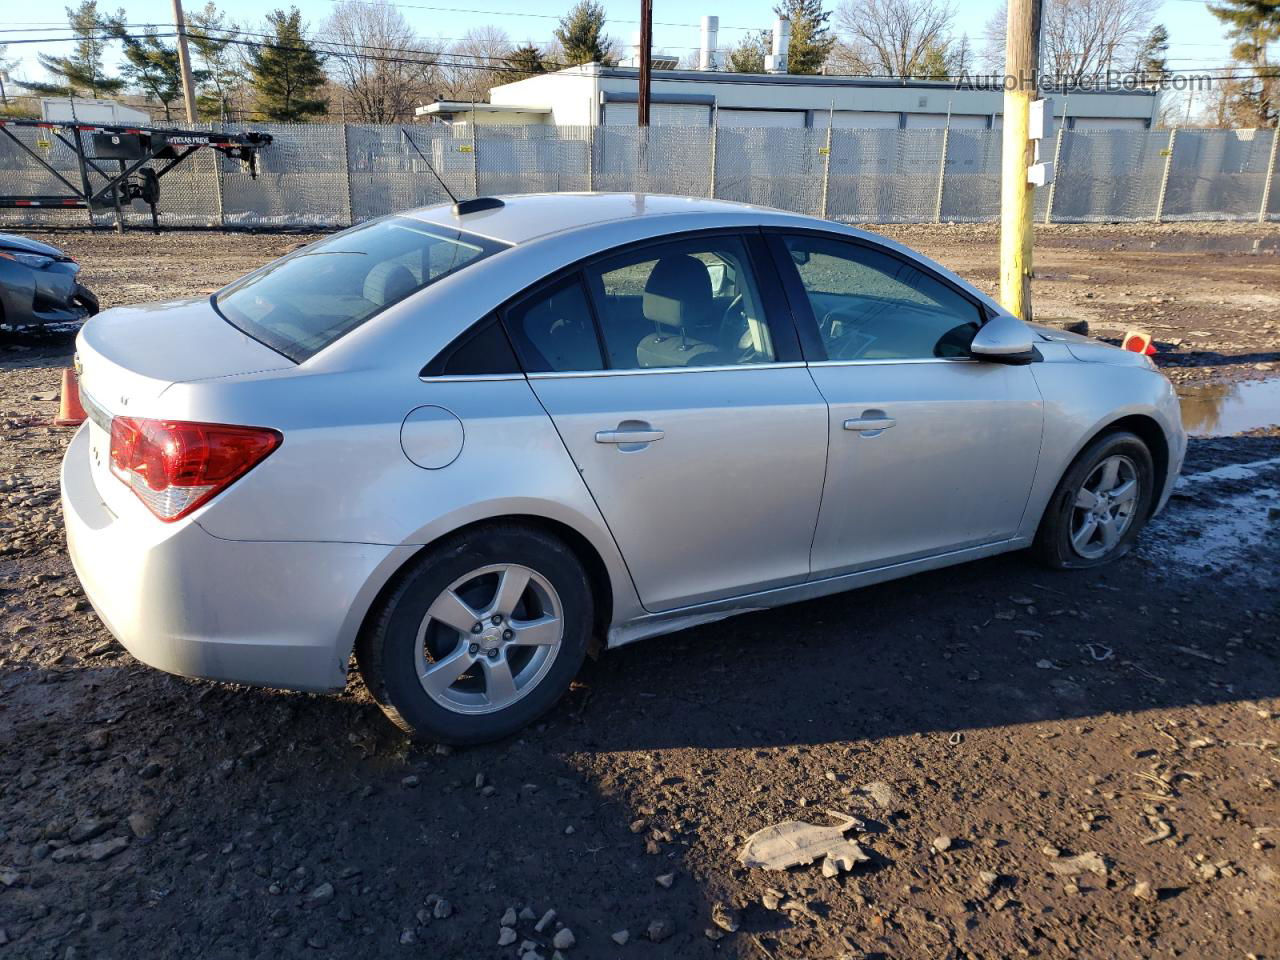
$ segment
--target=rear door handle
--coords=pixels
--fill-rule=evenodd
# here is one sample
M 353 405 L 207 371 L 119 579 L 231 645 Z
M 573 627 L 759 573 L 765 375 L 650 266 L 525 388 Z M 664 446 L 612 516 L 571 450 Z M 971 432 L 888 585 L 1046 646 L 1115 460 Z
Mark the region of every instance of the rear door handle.
M 598 431 L 595 435 L 595 442 L 603 444 L 617 444 L 624 445 L 649 443 L 662 439 L 665 435 L 663 430 L 646 426 L 642 428 L 635 427 Z
M 847 419 L 842 423 L 845 430 L 858 432 L 863 436 L 875 436 L 896 425 L 896 419 L 888 416 L 881 410 L 866 410 L 860 418 Z

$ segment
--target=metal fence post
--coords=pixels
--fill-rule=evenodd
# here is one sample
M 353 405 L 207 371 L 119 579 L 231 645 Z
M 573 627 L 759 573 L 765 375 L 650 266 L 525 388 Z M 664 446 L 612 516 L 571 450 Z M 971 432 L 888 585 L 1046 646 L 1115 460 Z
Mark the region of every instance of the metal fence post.
M 217 208 L 218 224 L 220 228 L 226 228 L 223 177 L 223 157 L 221 153 L 213 150 L 214 180 Z M 225 132 L 225 124 L 219 124 L 219 132 Z
M 827 219 L 829 187 L 833 125 L 833 107 L 829 114 L 829 121 L 826 138 L 821 200 L 820 215 L 822 219 Z
M 1053 158 L 1053 178 L 1049 185 L 1044 222 L 1047 225 L 1051 223 L 1051 219 L 1057 184 L 1061 174 L 1060 160 L 1063 142 L 1067 133 L 1066 118 L 1065 113 L 1057 133 Z
M 951 109 L 951 103 L 949 100 L 947 117 L 944 129 L 941 150 L 933 222 L 940 223 L 942 214 L 945 173 L 948 149 Z
M 1264 181 L 1264 185 L 1257 219 L 1258 223 L 1265 223 L 1268 214 L 1277 158 L 1277 147 L 1280 143 L 1280 128 L 1272 129 L 1272 142 L 1269 154 L 1269 161 Z
M 354 203 L 351 178 L 352 161 L 349 140 L 348 125 L 344 122 L 341 126 L 342 130 L 343 166 L 347 220 L 348 225 L 353 225 L 355 221 L 354 212 Z
M 471 147 L 472 163 L 473 185 L 473 196 L 480 196 L 479 174 L 478 161 L 478 137 L 477 126 L 475 120 L 475 112 L 473 103 L 471 130 Z
M 1166 162 L 1163 170 L 1154 218 L 1156 223 L 1162 222 L 1164 207 L 1178 127 L 1171 128 L 1167 149 Z
M 594 192 L 595 188 L 595 124 L 590 124 L 587 129 L 587 192 Z
M 709 185 L 708 198 L 715 199 L 718 137 L 718 105 L 714 105 L 712 109 L 710 142 L 709 175 Z

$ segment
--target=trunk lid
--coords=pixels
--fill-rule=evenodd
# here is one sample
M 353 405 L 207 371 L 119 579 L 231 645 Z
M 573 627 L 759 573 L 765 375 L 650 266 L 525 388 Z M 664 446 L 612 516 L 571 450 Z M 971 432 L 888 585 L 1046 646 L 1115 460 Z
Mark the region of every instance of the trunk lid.
M 81 387 L 111 414 L 121 413 L 120 407 L 155 399 L 171 384 L 227 377 L 245 373 L 287 369 L 295 365 L 287 358 L 256 341 L 223 320 L 206 298 L 111 308 L 86 322 L 76 341 Z

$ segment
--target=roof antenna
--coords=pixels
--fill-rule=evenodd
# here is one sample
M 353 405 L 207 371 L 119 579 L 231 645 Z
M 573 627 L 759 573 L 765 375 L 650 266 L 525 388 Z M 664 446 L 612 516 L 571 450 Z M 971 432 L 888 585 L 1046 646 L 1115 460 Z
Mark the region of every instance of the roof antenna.
M 400 128 L 402 134 L 423 160 L 429 170 L 453 202 L 453 211 L 455 215 L 462 215 L 473 212 L 503 207 L 504 203 L 500 199 L 489 197 L 479 197 L 468 200 L 459 201 L 419 147 L 404 128 Z

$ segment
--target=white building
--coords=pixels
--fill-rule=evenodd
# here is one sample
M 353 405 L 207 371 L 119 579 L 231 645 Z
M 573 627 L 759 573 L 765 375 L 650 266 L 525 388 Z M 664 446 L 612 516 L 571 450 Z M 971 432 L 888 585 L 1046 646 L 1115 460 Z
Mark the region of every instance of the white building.
M 999 128 L 1004 92 L 996 83 L 900 80 L 866 77 L 790 75 L 785 72 L 789 25 L 783 20 L 775 24 L 774 47 L 765 75 L 717 72 L 716 17 L 704 17 L 700 70 L 656 69 L 652 70 L 650 124 L 655 125 L 710 125 L 746 127 L 814 127 L 907 129 L 945 126 L 949 117 L 952 128 Z M 611 67 L 594 63 L 539 75 L 491 88 L 489 104 L 442 101 L 417 108 L 418 117 L 460 124 L 514 123 L 584 126 L 637 123 L 638 59 L 634 53 L 622 66 Z M 1144 129 L 1154 125 L 1159 98 L 1154 91 L 1061 90 L 1053 92 L 1055 114 L 1071 129 Z
M 945 126 L 948 117 L 953 128 L 1000 128 L 1003 91 L 936 81 L 899 81 L 866 77 L 717 73 L 677 70 L 652 71 L 650 124 L 655 125 L 710 125 L 750 127 L 802 127 L 913 128 Z M 609 67 L 594 63 L 537 76 L 491 88 L 489 104 L 441 101 L 418 108 L 418 116 L 452 122 L 575 125 L 636 124 L 638 68 Z M 1152 90 L 1101 92 L 1054 91 L 1055 115 L 1071 129 L 1146 129 L 1155 122 L 1158 96 Z

